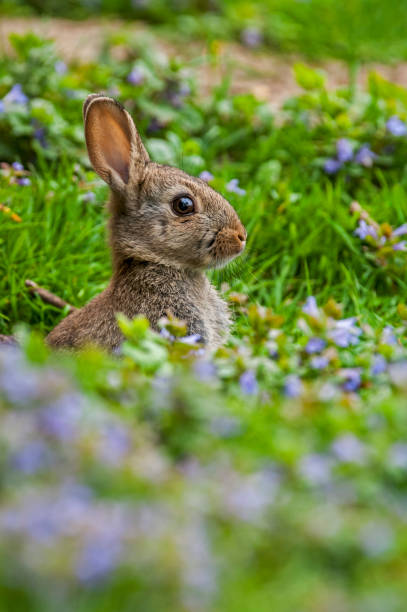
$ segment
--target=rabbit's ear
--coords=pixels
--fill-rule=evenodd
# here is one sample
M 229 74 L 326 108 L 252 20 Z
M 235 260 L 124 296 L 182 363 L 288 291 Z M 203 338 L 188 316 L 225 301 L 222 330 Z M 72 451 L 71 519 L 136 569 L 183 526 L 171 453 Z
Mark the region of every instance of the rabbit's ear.
M 85 137 L 90 160 L 96 172 L 114 189 L 122 191 L 131 179 L 137 180 L 137 169 L 149 161 L 149 157 L 130 115 L 118 102 L 101 94 L 92 94 L 86 99 L 83 109 L 85 128 Z

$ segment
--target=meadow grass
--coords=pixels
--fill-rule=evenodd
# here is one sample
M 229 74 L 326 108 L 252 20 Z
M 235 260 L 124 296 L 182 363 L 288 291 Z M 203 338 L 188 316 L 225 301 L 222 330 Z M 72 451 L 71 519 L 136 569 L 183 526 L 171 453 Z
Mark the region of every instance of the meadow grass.
M 114 48 L 105 47 L 103 65 L 61 67 L 50 44 L 31 36 L 15 39 L 17 58 L 0 60 L 0 149 L 4 161 L 0 176 L 0 202 L 14 212 L 0 211 L 0 333 L 16 332 L 22 349 L 0 351 L 0 596 L 7 610 L 40 612 L 142 610 L 152 611 L 324 611 L 403 612 L 406 599 L 407 394 L 406 217 L 407 93 L 372 74 L 367 90 L 328 91 L 320 74 L 299 63 L 295 75 L 304 92 L 275 114 L 251 95 L 230 96 L 226 82 L 202 99 L 183 73 L 184 64 L 152 57 L 146 45 L 124 39 L 125 59 L 118 63 Z M 111 273 L 104 207 L 108 190 L 86 163 L 81 121 L 81 102 L 88 92 L 103 89 L 121 99 L 131 111 L 153 158 L 177 165 L 196 176 L 206 169 L 214 175 L 210 183 L 232 202 L 249 231 L 248 251 L 227 269 L 209 273 L 234 310 L 236 324 L 227 344 L 210 357 L 191 341 L 181 321 L 164 320 L 161 335 L 150 330 L 146 318 L 118 319 L 126 341 L 114 357 L 91 347 L 74 354 L 50 352 L 41 338 L 65 315 L 31 295 L 23 285 L 27 277 L 80 307 L 104 288 Z

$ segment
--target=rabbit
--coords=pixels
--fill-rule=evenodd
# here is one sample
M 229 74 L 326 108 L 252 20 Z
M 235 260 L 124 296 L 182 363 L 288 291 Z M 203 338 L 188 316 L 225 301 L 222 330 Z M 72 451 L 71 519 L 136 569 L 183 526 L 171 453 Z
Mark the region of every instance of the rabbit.
M 230 204 L 204 181 L 189 175 L 180 169 L 151 161 L 130 115 L 119 102 L 102 94 L 90 94 L 83 105 L 85 136 L 89 157 L 94 169 L 110 188 L 109 213 L 109 230 L 112 255 L 113 273 L 108 287 L 82 308 L 70 314 L 49 333 L 46 340 L 51 347 L 65 347 L 78 348 L 88 344 L 96 344 L 110 351 L 118 350 L 124 338 L 116 321 L 116 313 L 122 313 L 131 319 L 140 314 L 147 317 L 153 329 L 158 330 L 158 323 L 161 318 L 170 314 L 186 322 L 189 334 L 197 334 L 208 349 L 213 350 L 220 346 L 227 337 L 230 325 L 228 308 L 206 276 L 205 269 L 221 267 L 243 252 L 248 235 L 237 214 Z

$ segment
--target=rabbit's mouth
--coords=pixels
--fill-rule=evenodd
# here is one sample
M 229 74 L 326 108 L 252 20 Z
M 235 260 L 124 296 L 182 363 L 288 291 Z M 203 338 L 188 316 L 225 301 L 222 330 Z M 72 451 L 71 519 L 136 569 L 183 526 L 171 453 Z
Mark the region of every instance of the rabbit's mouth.
M 209 253 L 211 261 L 209 267 L 214 268 L 219 268 L 224 266 L 242 253 L 246 244 L 247 233 L 243 226 L 239 223 L 238 227 L 232 228 L 225 228 L 219 231 L 215 234 L 211 238 L 207 245 L 207 249 Z

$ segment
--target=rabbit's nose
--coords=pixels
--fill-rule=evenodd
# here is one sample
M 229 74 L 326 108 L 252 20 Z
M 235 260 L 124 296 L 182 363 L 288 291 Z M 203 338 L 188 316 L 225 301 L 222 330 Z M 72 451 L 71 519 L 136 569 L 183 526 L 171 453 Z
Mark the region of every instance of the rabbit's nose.
M 243 250 L 246 244 L 247 237 L 247 233 L 243 225 L 239 225 L 239 226 L 236 231 L 236 236 L 241 246 L 241 250 Z

